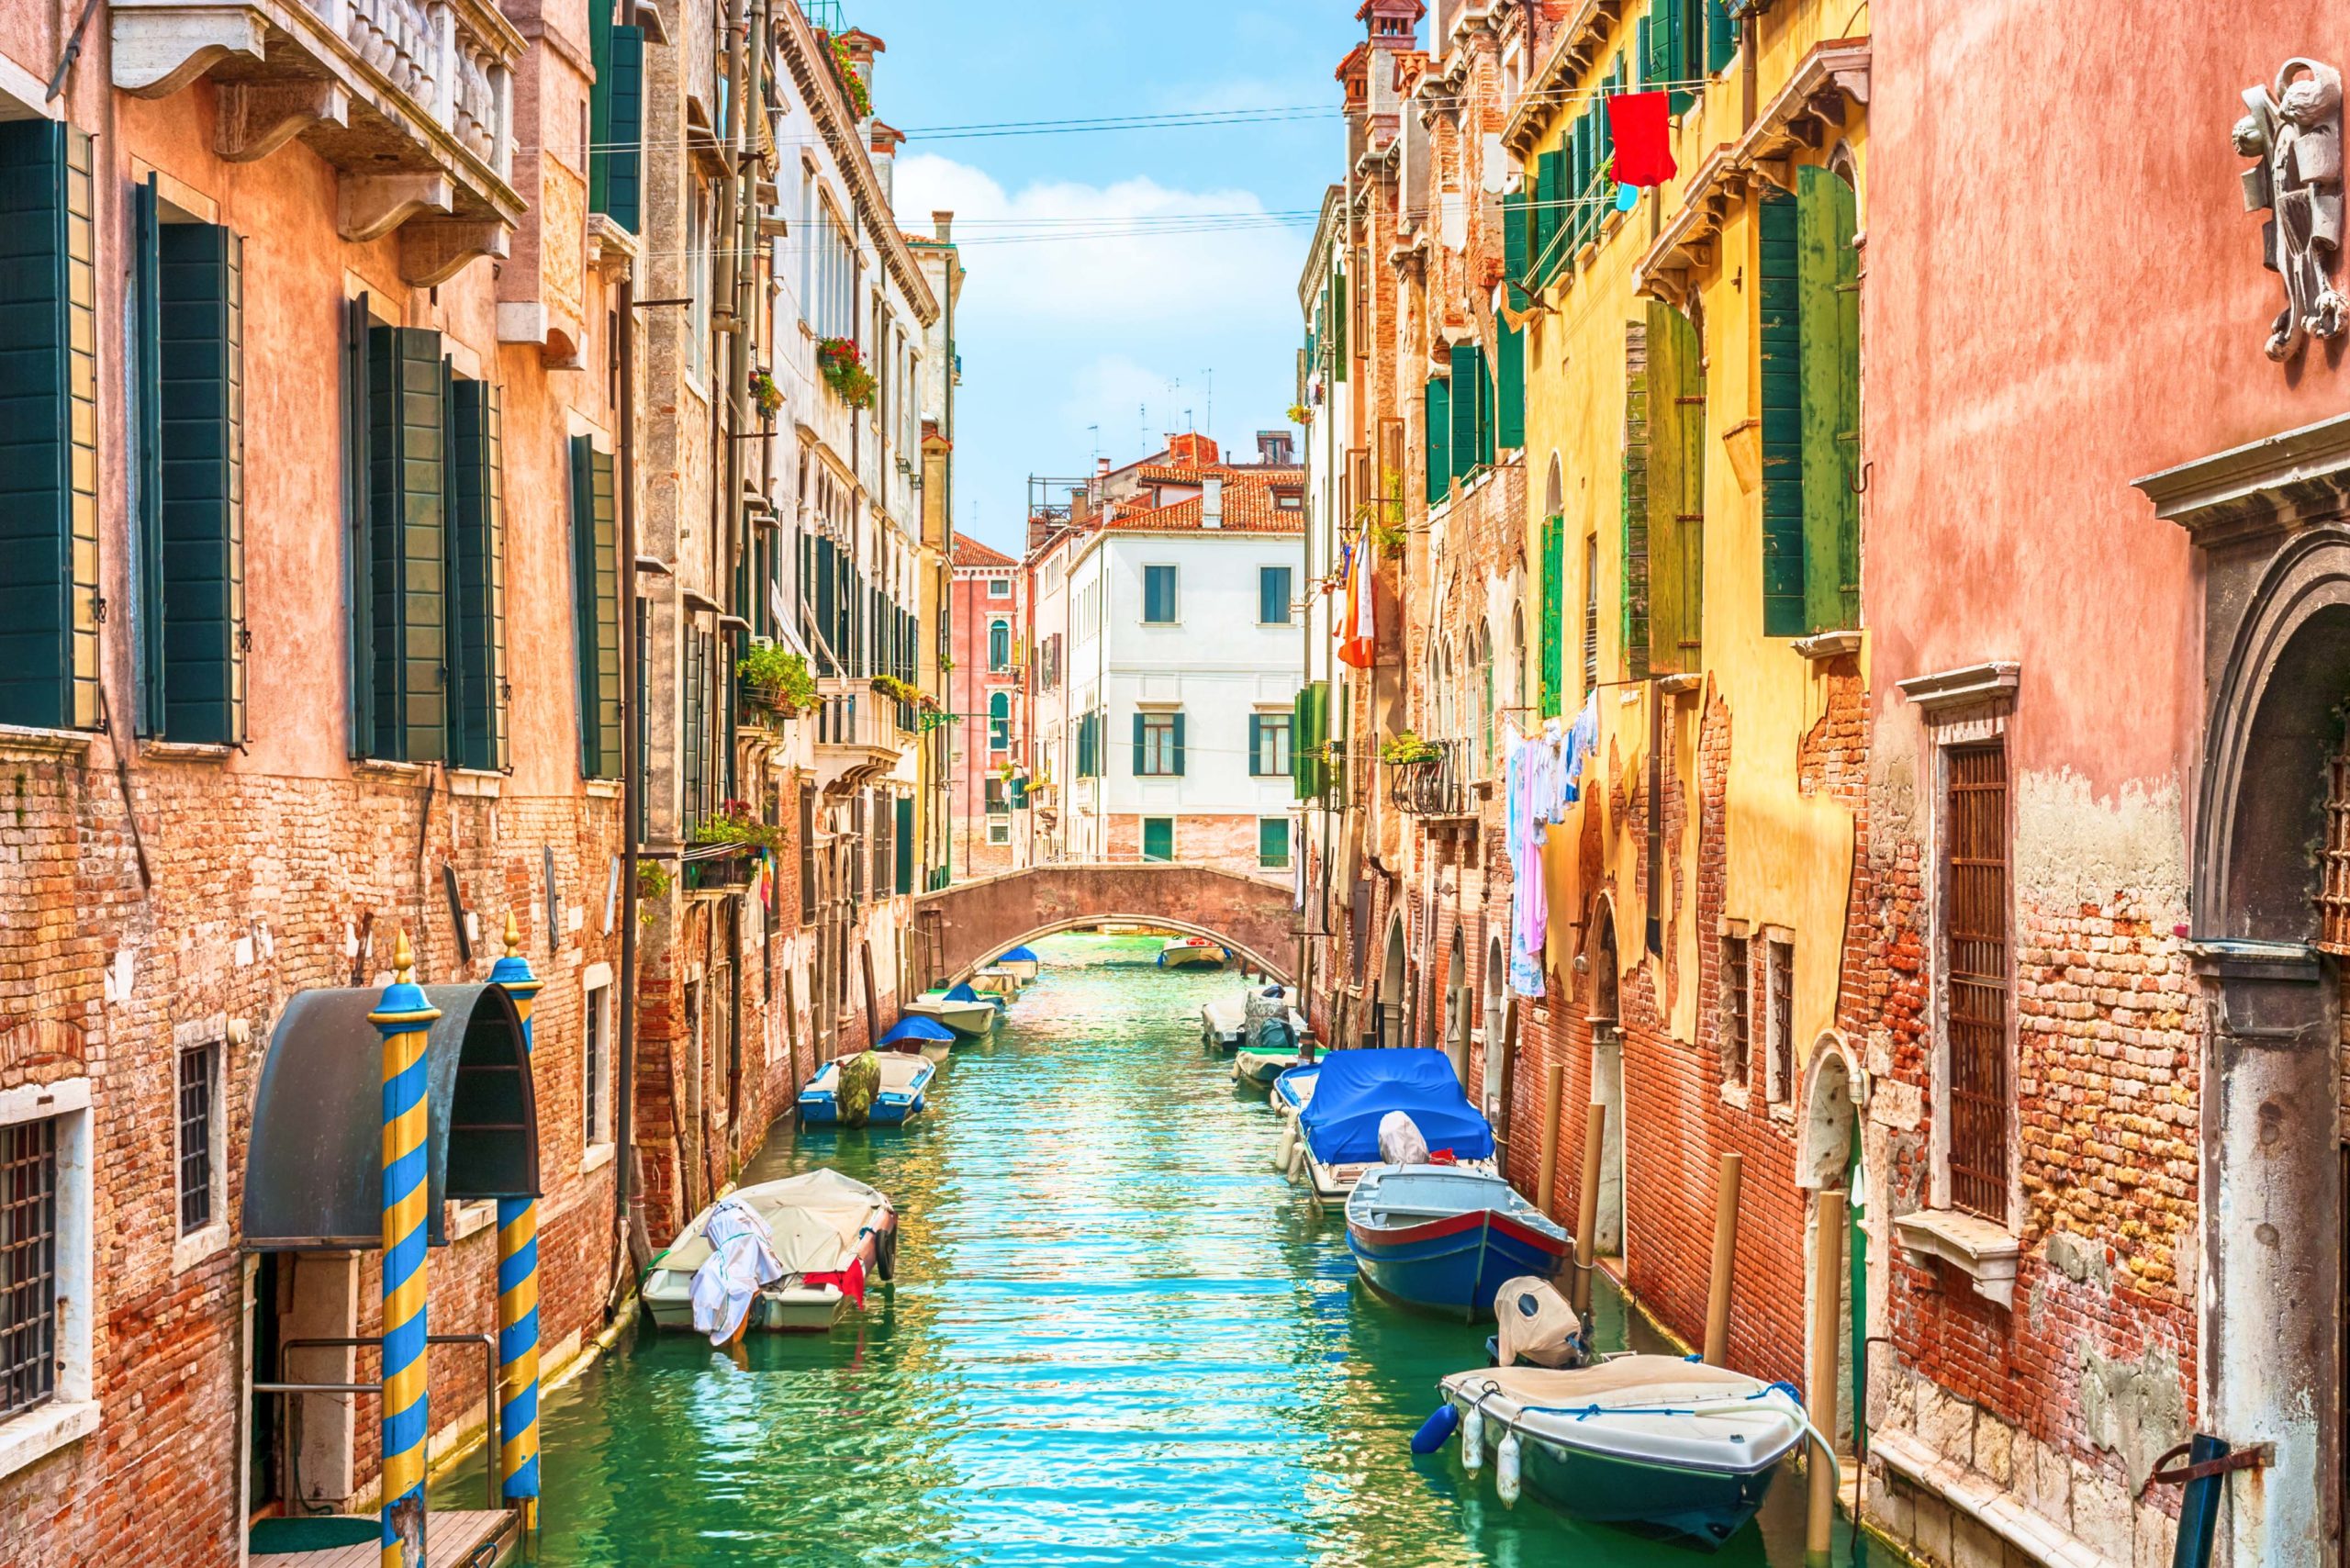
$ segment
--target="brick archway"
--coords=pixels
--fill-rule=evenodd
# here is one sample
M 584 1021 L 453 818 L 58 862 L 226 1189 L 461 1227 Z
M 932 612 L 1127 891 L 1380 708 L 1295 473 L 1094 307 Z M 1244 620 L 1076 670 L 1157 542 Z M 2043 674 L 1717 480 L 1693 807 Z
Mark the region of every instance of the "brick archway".
M 1057 864 L 977 879 L 916 897 L 914 913 L 919 938 L 931 955 L 934 983 L 961 980 L 1010 946 L 1068 929 L 1106 922 L 1146 924 L 1216 939 L 1254 968 L 1287 983 L 1293 969 L 1292 893 L 1289 886 L 1205 867 L 1169 863 Z

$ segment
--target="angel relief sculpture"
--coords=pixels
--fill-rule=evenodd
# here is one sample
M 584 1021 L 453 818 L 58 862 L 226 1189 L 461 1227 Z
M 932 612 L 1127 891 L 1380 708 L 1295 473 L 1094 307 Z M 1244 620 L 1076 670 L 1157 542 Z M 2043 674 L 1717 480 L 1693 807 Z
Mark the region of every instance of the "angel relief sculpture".
M 2350 326 L 2350 304 L 2334 286 L 2344 224 L 2343 91 L 2340 72 L 2318 62 L 2296 57 L 2280 67 L 2273 87 L 2255 84 L 2242 93 L 2249 112 L 2233 127 L 2235 151 L 2260 162 L 2243 173 L 2246 211 L 2270 210 L 2264 230 L 2265 264 L 2283 280 L 2287 301 L 2273 324 L 2264 350 L 2276 362 L 2291 357 L 2307 335 L 2331 341 Z

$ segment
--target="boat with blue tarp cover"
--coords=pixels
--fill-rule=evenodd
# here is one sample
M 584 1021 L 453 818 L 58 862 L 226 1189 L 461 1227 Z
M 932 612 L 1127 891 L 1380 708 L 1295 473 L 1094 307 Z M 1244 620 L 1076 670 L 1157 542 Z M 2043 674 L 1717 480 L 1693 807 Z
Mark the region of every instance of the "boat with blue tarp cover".
M 1313 1099 L 1322 1063 L 1318 1060 L 1293 1067 L 1281 1074 L 1274 1082 L 1270 1099 L 1274 1110 L 1286 1119 L 1295 1119 Z
M 876 1043 L 880 1049 L 917 1053 L 934 1063 L 946 1059 L 957 1036 L 951 1028 L 933 1018 L 911 1014 L 902 1017 Z
M 1041 961 L 1037 954 L 1031 948 L 1024 946 L 1018 946 L 1007 950 L 996 958 L 994 967 L 1007 970 L 1024 984 L 1035 980 L 1040 970 Z
M 1322 1057 L 1314 1093 L 1298 1118 L 1303 1142 L 1303 1162 L 1317 1196 L 1329 1200 L 1346 1195 L 1368 1169 L 1382 1162 L 1379 1143 L 1381 1122 L 1391 1111 L 1408 1114 L 1428 1150 L 1447 1153 L 1455 1163 L 1490 1170 L 1494 1147 L 1490 1122 L 1468 1099 L 1445 1053 L 1427 1047 L 1372 1047 L 1336 1051 Z
M 1002 1014 L 1001 1004 L 993 998 L 982 996 L 968 985 L 960 983 L 949 989 L 927 991 L 903 1005 L 903 1014 L 933 1018 L 965 1038 L 983 1038 L 991 1032 Z
M 1380 1294 L 1408 1305 L 1472 1317 L 1492 1311 L 1496 1291 L 1506 1281 L 1529 1276 L 1549 1279 L 1565 1260 L 1569 1235 L 1496 1174 L 1459 1165 L 1382 1165 L 1365 1171 L 1346 1201 L 1348 1242 L 1363 1281 Z
M 933 1062 L 919 1055 L 883 1050 L 862 1052 L 824 1064 L 799 1094 L 797 1104 L 801 1120 L 808 1125 L 900 1125 L 926 1109 L 926 1091 L 936 1070 Z M 867 1059 L 872 1062 L 878 1076 L 868 1083 L 863 1081 Z

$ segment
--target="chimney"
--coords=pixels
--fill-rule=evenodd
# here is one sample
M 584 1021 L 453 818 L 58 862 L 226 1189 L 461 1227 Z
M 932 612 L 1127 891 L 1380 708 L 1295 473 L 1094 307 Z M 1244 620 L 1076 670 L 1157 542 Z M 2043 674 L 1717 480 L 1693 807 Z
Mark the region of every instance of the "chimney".
M 1080 487 L 1069 491 L 1069 520 L 1072 525 L 1080 528 L 1087 526 L 1091 521 L 1091 498 L 1087 488 Z
M 875 118 L 871 121 L 868 143 L 873 166 L 886 203 L 894 196 L 894 159 L 898 149 L 906 139 L 904 134 Z
M 951 210 L 934 210 L 932 214 L 934 238 L 941 244 L 952 243 L 952 230 L 954 215 Z
M 1220 530 L 1223 522 L 1223 494 L 1224 481 L 1221 476 L 1210 476 L 1203 480 L 1202 497 L 1203 504 L 1202 516 L 1203 529 Z
M 839 35 L 845 52 L 853 69 L 870 95 L 873 79 L 873 66 L 876 54 L 886 51 L 886 44 L 879 38 L 862 29 L 853 28 Z
M 1028 521 L 1027 537 L 1027 545 L 1029 552 L 1033 553 L 1042 545 L 1051 532 L 1051 523 L 1046 516 L 1040 512 L 1032 514 Z

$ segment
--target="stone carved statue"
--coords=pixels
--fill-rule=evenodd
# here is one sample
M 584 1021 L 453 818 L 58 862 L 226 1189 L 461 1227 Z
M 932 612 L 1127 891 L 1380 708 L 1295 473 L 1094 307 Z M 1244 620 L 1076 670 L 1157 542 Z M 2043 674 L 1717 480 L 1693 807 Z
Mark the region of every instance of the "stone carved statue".
M 2331 341 L 2350 327 L 2350 303 L 2333 286 L 2344 228 L 2343 90 L 2340 72 L 2316 61 L 2297 57 L 2283 63 L 2272 86 L 2250 86 L 2241 95 L 2249 111 L 2233 128 L 2233 145 L 2239 153 L 2260 161 L 2243 174 L 2246 211 L 2271 210 L 2264 230 L 2265 264 L 2282 278 L 2287 302 L 2273 324 L 2264 350 L 2274 362 L 2290 358 L 2307 335 Z

